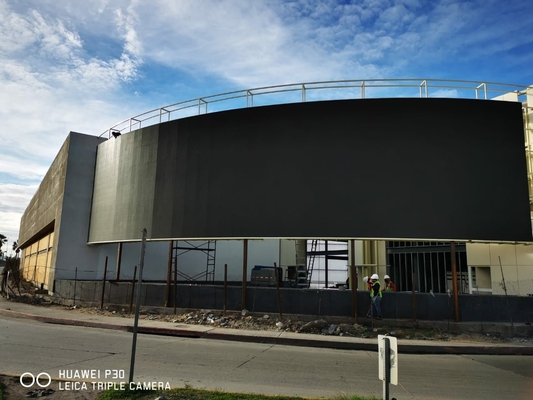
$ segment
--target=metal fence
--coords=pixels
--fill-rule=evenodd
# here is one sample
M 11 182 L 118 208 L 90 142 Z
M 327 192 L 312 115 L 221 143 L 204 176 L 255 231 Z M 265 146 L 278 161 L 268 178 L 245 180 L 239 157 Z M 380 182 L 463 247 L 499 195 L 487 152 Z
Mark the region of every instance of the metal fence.
M 119 122 L 103 132 L 100 137 L 105 136 L 109 137 L 163 122 L 205 113 L 258 106 L 313 101 L 362 98 L 415 97 L 423 98 L 436 97 L 480 99 L 489 99 L 513 92 L 518 96 L 525 96 L 527 87 L 516 84 L 459 80 L 426 79 L 414 78 L 402 78 L 400 79 L 381 79 L 345 80 L 310 82 L 268 86 L 241 90 L 206 96 L 178 102 L 147 111 Z

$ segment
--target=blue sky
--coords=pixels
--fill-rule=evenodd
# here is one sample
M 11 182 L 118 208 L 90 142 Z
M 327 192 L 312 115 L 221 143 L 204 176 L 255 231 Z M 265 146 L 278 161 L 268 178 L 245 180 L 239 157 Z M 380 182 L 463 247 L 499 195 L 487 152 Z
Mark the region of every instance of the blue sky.
M 342 79 L 399 78 L 429 78 L 486 81 L 533 85 L 533 2 L 521 0 L 425 1 L 413 0 L 321 1 L 241 0 L 0 0 L 0 232 L 9 237 L 10 243 L 17 238 L 21 215 L 70 130 L 97 136 L 115 123 L 141 112 L 183 100 L 230 91 L 279 84 Z

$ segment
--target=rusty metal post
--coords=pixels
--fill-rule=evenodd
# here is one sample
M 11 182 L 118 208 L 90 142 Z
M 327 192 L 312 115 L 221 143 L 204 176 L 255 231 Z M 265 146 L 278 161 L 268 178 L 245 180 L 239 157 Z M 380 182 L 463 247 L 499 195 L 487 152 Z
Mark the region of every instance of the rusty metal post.
M 136 277 L 137 270 L 137 266 L 134 267 L 134 272 L 132 282 L 132 289 L 130 301 L 130 306 L 129 311 L 131 314 L 133 307 L 133 302 L 135 289 Z
M 242 293 L 241 308 L 242 310 L 246 309 L 246 299 L 247 277 L 247 272 L 248 250 L 248 239 L 244 239 L 243 244 L 243 262 L 242 283 Z
M 174 258 L 175 262 L 174 263 L 174 299 L 173 303 L 174 309 L 174 315 L 176 315 L 177 311 L 177 287 L 178 267 L 178 257 L 177 254 Z
M 455 242 L 452 241 L 450 244 L 451 259 L 452 279 L 452 283 L 454 302 L 454 312 L 455 322 L 459 322 L 459 308 L 458 291 L 457 278 L 456 261 Z
M 121 261 L 122 259 L 122 242 L 118 242 L 117 256 L 116 273 L 115 280 L 120 280 Z
M 227 304 L 227 264 L 225 264 L 224 267 L 224 288 L 223 305 L 223 309 L 224 315 L 226 314 Z
M 329 272 L 328 253 L 328 240 L 326 240 L 324 241 L 325 247 L 325 254 L 324 258 L 325 262 L 325 288 L 328 288 L 329 282 Z
M 417 311 L 416 294 L 415 290 L 416 280 L 416 275 L 415 266 L 416 265 L 412 264 L 412 305 L 413 321 L 415 328 L 417 324 Z
M 355 240 L 351 239 L 350 242 L 351 250 L 350 273 L 350 280 L 349 284 L 351 291 L 352 312 L 352 316 L 357 323 L 358 312 L 357 314 L 358 300 L 358 294 L 357 289 L 358 285 L 357 272 L 355 265 Z
M 167 262 L 167 269 L 166 284 L 165 307 L 168 307 L 170 299 L 170 290 L 172 271 L 172 257 L 173 245 L 173 241 L 170 241 Z
M 280 295 L 279 284 L 278 269 L 276 263 L 274 263 L 274 273 L 276 286 L 277 300 L 279 313 L 280 317 L 280 321 L 282 321 L 283 316 L 282 315 L 282 310 L 281 299 Z
M 5 278 L 6 297 L 9 301 L 10 298 L 9 293 L 10 286 L 9 285 L 10 272 L 12 271 L 8 271 Z M 7 265 L 4 267 L 7 268 Z
M 102 311 L 104 303 L 105 287 L 105 282 L 107 273 L 108 257 L 106 255 L 104 269 L 104 273 L 102 282 L 102 286 L 101 301 L 100 308 Z
M 73 305 L 75 305 L 76 297 L 76 293 L 77 279 L 77 275 L 78 269 L 76 266 L 75 270 L 75 274 L 74 287 Z

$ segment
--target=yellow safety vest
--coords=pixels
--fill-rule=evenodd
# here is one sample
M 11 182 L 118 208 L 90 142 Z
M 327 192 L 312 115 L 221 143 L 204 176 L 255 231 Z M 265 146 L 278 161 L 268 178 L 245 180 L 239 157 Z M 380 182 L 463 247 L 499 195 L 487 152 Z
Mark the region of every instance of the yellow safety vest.
M 374 286 L 375 284 L 379 284 L 381 289 L 381 285 L 379 281 L 377 280 L 372 283 L 372 287 L 370 293 L 370 297 L 374 297 Z M 382 297 L 382 292 L 380 289 L 378 292 L 378 296 L 381 297 Z

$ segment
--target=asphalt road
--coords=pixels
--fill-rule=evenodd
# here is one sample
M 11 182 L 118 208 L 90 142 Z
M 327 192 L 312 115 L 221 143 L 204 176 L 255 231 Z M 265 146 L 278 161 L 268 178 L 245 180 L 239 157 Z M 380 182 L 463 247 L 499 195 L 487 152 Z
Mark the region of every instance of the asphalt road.
M 382 383 L 378 379 L 378 352 L 338 350 L 222 341 L 216 340 L 139 335 L 134 380 L 140 382 L 167 382 L 174 387 L 183 387 L 186 383 L 196 388 L 218 389 L 230 391 L 307 396 L 334 396 L 343 393 L 382 396 Z M 47 372 L 54 378 L 59 377 L 60 371 L 79 372 L 86 370 L 100 371 L 102 377 L 96 381 L 110 381 L 103 377 L 106 370 L 121 370 L 128 380 L 132 338 L 131 333 L 91 328 L 51 325 L 32 321 L 0 317 L 0 374 L 14 374 Z M 502 399 L 531 400 L 533 396 L 533 356 L 485 356 L 417 355 L 399 354 L 399 386 L 391 386 L 390 394 L 398 399 L 439 399 L 498 400 Z

